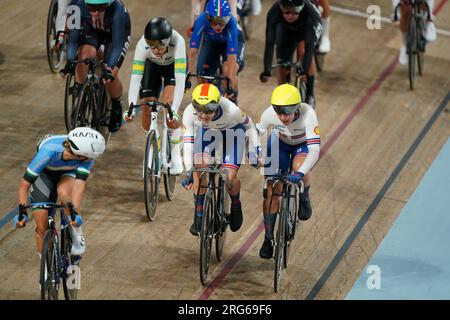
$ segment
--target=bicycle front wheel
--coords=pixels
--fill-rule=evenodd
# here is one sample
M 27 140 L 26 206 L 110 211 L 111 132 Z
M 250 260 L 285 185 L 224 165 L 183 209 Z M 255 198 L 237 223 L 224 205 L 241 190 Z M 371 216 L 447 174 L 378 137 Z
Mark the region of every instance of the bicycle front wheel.
M 218 188 L 217 205 L 218 215 L 215 215 L 215 225 L 216 231 L 215 240 L 215 245 L 216 257 L 219 262 L 223 259 L 223 250 L 226 237 L 226 233 L 228 224 L 225 217 L 225 211 L 226 199 L 228 195 L 225 190 L 225 185 L 221 177 L 219 183 L 220 188 Z
M 108 123 L 109 123 L 108 114 L 108 110 L 111 110 L 111 105 L 112 103 L 104 87 L 101 88 L 99 103 L 99 110 L 97 111 L 96 118 L 96 125 L 98 129 L 97 130 L 102 134 L 105 139 L 106 144 L 108 143 L 111 137 L 111 131 L 110 133 Z
M 144 159 L 144 187 L 145 207 L 147 216 L 149 221 L 153 221 L 155 217 L 157 204 L 159 193 L 158 194 L 159 182 L 159 177 L 158 175 L 160 166 L 159 165 L 159 159 L 158 150 L 157 139 L 155 131 L 151 131 L 148 135 L 146 145 Z
M 73 258 L 74 258 L 71 254 L 71 234 L 67 226 L 65 229 L 61 231 L 61 261 L 63 261 L 64 265 L 62 272 L 62 278 L 63 288 L 65 300 L 76 300 L 77 298 L 80 281 L 80 275 L 79 268 L 78 264 L 74 265 L 73 262 Z
M 76 110 L 77 94 L 78 96 L 77 89 L 75 79 L 75 74 L 71 73 L 67 75 L 65 91 L 64 108 L 65 125 L 68 132 L 72 130 L 76 127 Z
M 425 49 L 426 41 L 424 38 L 422 33 L 425 31 L 425 25 L 423 17 L 422 16 L 418 18 L 417 19 L 417 26 L 418 24 L 417 33 L 417 37 L 418 41 L 417 48 L 417 57 L 418 73 L 421 77 L 423 75 L 424 65 L 424 53 Z
M 414 89 L 416 72 L 415 68 L 417 49 L 417 30 L 416 19 L 410 15 L 408 24 L 407 41 L 408 66 L 408 72 L 409 76 L 410 88 L 412 90 Z
M 281 266 L 283 262 L 283 257 L 285 242 L 286 217 L 287 213 L 286 210 L 285 199 L 282 199 L 282 204 L 279 216 L 278 227 L 276 236 L 275 255 L 274 283 L 274 292 L 278 292 L 280 287 L 281 273 Z
M 213 232 L 214 218 L 214 212 L 216 209 L 214 201 L 214 197 L 212 191 L 208 190 L 206 194 L 204 199 L 203 212 L 202 223 L 200 237 L 200 280 L 203 286 L 206 284 L 208 274 L 211 260 L 211 255 Z
M 48 229 L 45 234 L 43 244 L 41 257 L 40 274 L 41 300 L 58 300 L 59 282 L 60 284 L 59 270 L 58 247 L 53 234 L 54 230 Z
M 175 194 L 176 180 L 177 180 L 176 176 L 170 174 L 170 167 L 163 175 L 164 183 L 164 187 L 167 200 L 169 201 L 173 200 Z M 167 134 L 165 138 L 166 138 L 165 148 L 167 163 L 171 163 L 171 149 L 170 138 L 168 134 Z
M 283 257 L 283 262 L 284 268 L 288 268 L 289 257 L 291 244 L 294 237 L 297 225 L 297 210 L 298 212 L 297 203 L 297 193 L 295 187 L 289 187 L 289 192 L 290 196 L 287 202 L 287 217 L 286 221 L 287 223 L 285 229 L 285 241 Z
M 53 73 L 57 73 L 61 67 L 63 62 L 64 50 L 64 46 L 57 50 L 54 48 L 54 44 L 56 37 L 56 20 L 58 8 L 58 0 L 52 0 L 49 7 L 47 22 L 47 35 L 46 39 L 47 47 L 47 57 L 50 69 Z

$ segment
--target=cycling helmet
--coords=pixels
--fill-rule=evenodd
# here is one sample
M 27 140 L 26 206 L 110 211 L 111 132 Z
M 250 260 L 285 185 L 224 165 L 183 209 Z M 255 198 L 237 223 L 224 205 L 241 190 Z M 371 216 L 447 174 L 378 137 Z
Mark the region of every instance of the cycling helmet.
M 115 0 L 85 0 L 85 3 L 88 5 L 109 5 Z
M 299 90 L 294 86 L 290 84 L 283 84 L 278 86 L 273 90 L 271 99 L 271 103 L 274 109 L 277 114 L 282 114 L 289 115 L 295 113 L 298 109 L 300 105 L 301 101 L 301 96 Z
M 145 28 L 144 35 L 145 40 L 146 40 L 150 47 L 168 47 L 172 33 L 172 27 L 170 23 L 166 19 L 161 17 L 157 17 L 150 20 L 147 24 Z
M 207 3 L 205 10 L 205 13 L 209 22 L 217 23 L 218 24 L 222 25 L 226 25 L 229 21 L 231 17 L 231 9 L 229 5 L 227 0 L 209 0 Z
M 218 88 L 212 84 L 208 83 L 204 83 L 199 85 L 193 90 L 192 97 L 192 104 L 194 108 L 197 112 L 214 113 L 218 109 L 220 97 L 220 92 Z
M 72 153 L 79 156 L 83 156 L 92 159 L 94 159 L 102 155 L 105 149 L 105 140 L 102 134 L 95 130 L 91 128 L 87 127 L 79 127 L 70 131 L 68 135 L 68 140 Z
M 303 8 L 305 4 L 305 0 L 279 0 L 278 2 L 281 9 L 281 10 L 286 11 L 293 11 L 297 13 L 300 13 Z

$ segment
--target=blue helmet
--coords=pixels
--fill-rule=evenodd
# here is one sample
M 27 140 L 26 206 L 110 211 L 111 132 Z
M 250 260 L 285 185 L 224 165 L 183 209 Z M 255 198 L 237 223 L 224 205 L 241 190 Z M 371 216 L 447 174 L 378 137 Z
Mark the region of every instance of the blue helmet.
M 227 0 L 209 0 L 207 3 L 205 10 L 207 17 L 210 22 L 215 22 L 221 24 L 227 24 L 231 16 L 231 9 Z

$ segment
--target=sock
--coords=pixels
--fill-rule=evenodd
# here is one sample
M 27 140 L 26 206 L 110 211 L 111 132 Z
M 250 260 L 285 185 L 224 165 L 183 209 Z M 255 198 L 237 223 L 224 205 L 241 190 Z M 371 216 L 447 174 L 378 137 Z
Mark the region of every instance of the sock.
M 202 217 L 203 213 L 203 206 L 205 195 L 196 195 L 194 194 L 195 211 L 196 218 L 197 217 Z
M 309 96 L 314 96 L 314 86 L 315 76 L 313 75 L 307 75 L 306 90 L 306 95 Z
M 273 238 L 273 233 L 277 215 L 276 213 L 270 214 L 272 213 L 264 213 L 263 215 L 264 219 L 265 235 L 265 239 L 268 240 L 272 240 Z
M 231 201 L 232 203 L 230 204 L 234 207 L 239 206 L 241 204 L 240 199 L 240 193 L 235 194 L 237 195 L 230 195 Z

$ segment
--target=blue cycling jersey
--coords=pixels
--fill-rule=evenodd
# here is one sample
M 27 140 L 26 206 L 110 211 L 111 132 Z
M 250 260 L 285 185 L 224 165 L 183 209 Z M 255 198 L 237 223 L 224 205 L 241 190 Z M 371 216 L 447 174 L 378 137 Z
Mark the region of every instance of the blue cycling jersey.
M 33 183 L 45 169 L 51 171 L 67 173 L 73 173 L 77 179 L 81 179 L 86 180 L 95 161 L 91 159 L 83 161 L 77 160 L 63 160 L 62 156 L 64 149 L 63 143 L 67 139 L 68 135 L 55 135 L 45 139 L 40 143 L 38 151 L 28 166 L 25 174 L 24 179 L 31 183 Z
M 237 23 L 236 19 L 232 16 L 224 29 L 221 33 L 216 33 L 208 21 L 205 13 L 203 11 L 195 21 L 191 38 L 190 43 L 190 48 L 199 48 L 202 37 L 203 34 L 212 41 L 215 42 L 227 43 L 227 54 L 237 54 L 238 48 L 238 30 Z
M 123 50 L 130 22 L 129 15 L 122 1 L 116 0 L 108 7 L 104 13 L 103 23 L 100 27 L 93 24 L 91 15 L 88 10 L 84 0 L 73 0 L 69 5 L 79 6 L 81 13 L 81 20 L 80 29 L 74 28 L 70 30 L 67 51 L 67 60 L 72 62 L 75 58 L 79 44 L 79 39 L 82 34 L 88 37 L 93 37 L 100 32 L 112 45 L 109 54 L 105 62 L 109 67 L 113 68 L 118 62 Z

